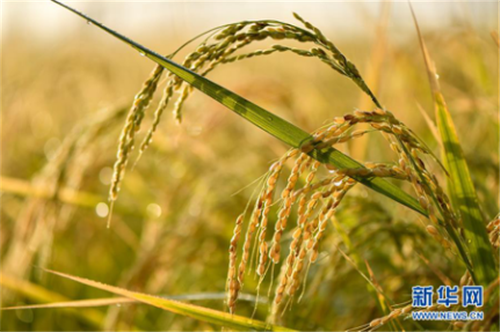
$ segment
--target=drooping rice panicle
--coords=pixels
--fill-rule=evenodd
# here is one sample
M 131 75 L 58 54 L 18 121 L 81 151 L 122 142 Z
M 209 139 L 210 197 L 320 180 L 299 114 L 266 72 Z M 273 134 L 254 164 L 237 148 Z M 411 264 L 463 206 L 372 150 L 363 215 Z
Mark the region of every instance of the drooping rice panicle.
M 280 160 L 271 166 L 270 171 L 270 175 L 267 181 L 267 185 L 263 191 L 263 209 L 260 221 L 260 231 L 258 245 L 259 243 L 259 263 L 257 269 L 257 274 L 262 277 L 265 273 L 268 254 L 268 247 L 266 239 L 268 219 L 272 202 L 272 198 L 276 183 L 284 164 L 287 160 L 296 156 L 300 152 L 294 149 L 290 151 Z
M 293 202 L 293 197 L 292 192 L 294 189 L 299 177 L 301 172 L 302 164 L 310 158 L 306 154 L 302 153 L 298 156 L 287 182 L 286 188 L 282 191 L 281 195 L 282 201 L 283 199 L 282 207 L 278 213 L 278 220 L 275 226 L 275 230 L 269 255 L 273 263 L 276 264 L 279 262 L 281 247 L 280 243 L 281 237 L 286 227 L 289 214 L 291 210 L 291 206 Z
M 238 242 L 240 237 L 243 222 L 244 218 L 244 215 L 240 215 L 237 219 L 235 225 L 229 248 L 229 264 L 227 280 L 227 287 L 228 291 L 227 304 L 231 313 L 234 313 L 239 291 L 241 287 L 237 277 L 236 269 L 237 251 Z
M 136 132 L 139 131 L 146 109 L 147 109 L 156 90 L 158 82 L 164 70 L 162 66 L 157 65 L 148 79 L 144 83 L 140 91 L 136 96 L 133 104 L 128 114 L 125 125 L 120 136 L 116 161 L 114 167 L 109 194 L 109 200 L 112 202 L 117 199 L 118 194 L 130 153 L 134 147 L 134 140 Z
M 169 102 L 173 95 L 174 91 L 174 81 L 170 80 L 167 84 L 165 89 L 161 100 L 156 110 L 155 110 L 153 122 L 151 126 L 141 144 L 139 153 L 142 154 L 148 147 L 151 144 L 153 136 L 157 129 L 160 122 L 161 117 L 163 113 L 167 107 Z
M 306 21 L 296 13 L 294 13 L 294 17 L 305 25 L 309 29 L 313 31 L 319 43 L 330 51 L 332 52 L 333 56 L 341 70 L 340 72 L 346 76 L 350 78 L 359 86 L 361 90 L 368 94 L 376 106 L 382 108 L 382 107 L 375 96 L 366 84 L 361 76 L 358 71 L 355 65 L 347 59 L 333 43 L 325 37 L 321 30 L 311 24 L 311 23 Z
M 281 239 L 287 225 L 292 207 L 297 204 L 297 227 L 293 230 L 288 254 L 284 260 L 276 288 L 271 311 L 274 318 L 278 312 L 282 301 L 286 295 L 291 301 L 300 286 L 307 256 L 309 265 L 318 259 L 320 242 L 324 235 L 326 227 L 346 193 L 357 183 L 354 179 L 364 178 L 389 177 L 411 183 L 415 189 L 422 207 L 428 212 L 431 225 L 426 225 L 426 231 L 445 249 L 451 249 L 451 241 L 443 234 L 448 231 L 439 220 L 435 208 L 453 225 L 457 225 L 449 201 L 444 192 L 440 187 L 436 177 L 429 172 L 419 154 L 429 154 L 410 131 L 388 111 L 377 109 L 371 112 L 356 111 L 334 120 L 331 124 L 315 132 L 311 143 L 302 147 L 293 167 L 281 196 L 281 204 L 270 249 L 263 235 L 267 227 L 269 209 L 264 209 L 260 219 L 264 221 L 259 238 L 260 259 L 257 273 L 262 279 L 266 270 L 266 259 L 262 259 L 266 251 L 273 265 L 280 261 Z M 322 149 L 344 143 L 368 133 L 369 131 L 351 131 L 358 123 L 369 123 L 375 131 L 381 132 L 386 137 L 391 148 L 398 156 L 397 163 L 366 163 L 365 167 L 346 169 L 339 169 L 330 165 L 325 165 L 332 175 L 314 182 L 318 168 L 321 164 L 306 155 L 314 149 Z M 275 175 L 269 178 L 267 185 L 274 189 L 279 174 L 271 173 Z M 272 205 L 272 196 L 262 195 L 262 205 Z M 303 187 L 295 188 L 302 174 L 306 174 Z M 314 212 L 319 202 L 323 205 L 316 217 Z M 281 169 L 284 163 L 278 162 L 272 169 Z M 311 172 L 305 172 L 311 166 Z

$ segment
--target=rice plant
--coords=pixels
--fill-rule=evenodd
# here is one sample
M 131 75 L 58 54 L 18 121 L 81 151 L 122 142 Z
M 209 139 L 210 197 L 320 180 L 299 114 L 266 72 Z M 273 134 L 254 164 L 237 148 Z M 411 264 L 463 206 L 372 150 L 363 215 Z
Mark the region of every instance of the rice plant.
M 297 25 L 275 20 L 242 21 L 218 26 L 195 37 L 170 54 L 162 56 L 66 5 L 53 1 L 130 46 L 156 65 L 136 95 L 126 117 L 118 141 L 116 156 L 110 180 L 108 228 L 114 229 L 112 209 L 120 200 L 121 187 L 132 169 L 145 164 L 144 155 L 153 147 L 166 110 L 170 108 L 175 122 L 179 125 L 194 112 L 187 111 L 188 99 L 196 89 L 242 117 L 246 125 L 252 124 L 280 140 L 288 149 L 259 179 L 244 209 L 234 216 L 233 232 L 226 246 L 227 273 L 221 277 L 225 282 L 224 308 L 217 310 L 112 286 L 51 270 L 43 271 L 121 296 L 118 300 L 96 299 L 84 304 L 77 301 L 61 301 L 45 306 L 49 308 L 61 306 L 66 308 L 140 302 L 220 327 L 245 330 L 272 330 L 305 329 L 307 325 L 289 325 L 297 320 L 292 309 L 299 307 L 305 312 L 321 311 L 327 302 L 318 293 L 320 284 L 328 281 L 341 261 L 359 277 L 378 307 L 377 315 L 370 315 L 363 325 L 347 327 L 355 331 L 427 329 L 426 325 L 410 319 L 412 312 L 421 310 L 412 305 L 408 290 L 403 291 L 406 298 L 395 301 L 380 284 L 371 264 L 363 257 L 362 242 L 370 243 L 370 234 L 363 234 L 365 240 L 353 244 L 354 234 L 366 224 L 373 228 L 373 238 L 387 232 L 393 235 L 401 258 L 424 245 L 440 252 L 450 265 L 445 272 L 419 253 L 422 265 L 428 267 L 445 285 L 484 286 L 485 319 L 478 321 L 452 320 L 446 327 L 467 330 L 498 330 L 498 249 L 500 245 L 500 221 L 498 215 L 490 221 L 485 217 L 456 129 L 437 79 L 437 73 L 413 15 L 434 101 L 437 124 L 436 134 L 443 145 L 439 154 L 407 124 L 397 118 L 398 110 L 388 110 L 355 65 L 319 28 L 294 12 Z M 350 81 L 373 103 L 368 109 L 356 110 L 328 119 L 325 125 L 309 133 L 207 78 L 208 74 L 225 65 L 250 59 L 278 56 L 283 53 L 318 61 L 328 70 Z M 386 160 L 357 161 L 344 152 L 359 139 L 378 136 L 383 139 L 378 149 L 389 152 Z M 360 185 L 369 189 L 370 195 L 378 195 L 403 207 L 414 218 L 401 229 L 392 222 L 384 226 L 391 213 L 379 202 L 365 202 L 358 194 Z M 106 119 L 93 125 L 89 135 L 76 130 L 75 139 L 68 138 L 68 149 L 62 149 L 61 159 L 68 161 L 73 146 L 87 146 L 111 120 Z M 141 244 L 144 260 L 137 263 L 138 269 L 146 269 L 150 253 L 166 249 L 155 241 L 151 244 Z M 454 311 L 460 307 L 434 304 L 422 311 Z M 352 204 L 371 207 L 369 217 L 353 208 Z M 272 41 L 273 45 L 260 49 L 251 48 L 261 41 Z M 41 307 L 30 305 L 4 309 L 32 309 Z M 176 59 L 180 52 L 188 52 L 182 61 Z M 139 140 L 145 122 L 149 122 L 149 127 Z M 125 114 L 121 108 L 111 119 Z M 57 165 L 60 178 L 65 166 Z M 16 277 L 26 274 L 27 264 Z M 248 307 L 248 293 L 254 294 Z M 130 279 L 139 274 L 131 270 Z M 337 330 L 333 322 L 327 327 Z

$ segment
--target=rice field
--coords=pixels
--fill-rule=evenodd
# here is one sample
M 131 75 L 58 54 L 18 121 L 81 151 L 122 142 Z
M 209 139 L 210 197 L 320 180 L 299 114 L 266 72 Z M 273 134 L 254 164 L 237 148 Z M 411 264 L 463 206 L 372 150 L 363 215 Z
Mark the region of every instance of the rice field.
M 2 40 L 2 136 L 0 264 L 1 305 L 0 326 L 5 331 L 168 330 L 499 331 L 499 257 L 500 238 L 499 175 L 499 70 L 498 3 L 365 3 L 265 4 L 250 10 L 244 3 L 170 3 L 144 5 L 145 13 L 134 17 L 134 4 L 62 3 L 54 1 L 42 5 L 5 4 L 3 16 L 7 21 Z M 466 307 L 459 302 L 443 305 L 440 287 L 450 286 L 463 303 L 467 289 L 482 286 L 482 306 Z M 36 39 L 18 15 L 35 11 L 39 5 L 39 20 L 57 17 Z M 482 319 L 417 320 L 414 313 L 465 313 L 481 311 Z M 414 289 L 431 285 L 435 291 L 432 303 L 419 307 Z M 156 13 L 162 7 L 180 15 L 165 22 Z M 117 18 L 122 8 L 127 8 L 129 24 Z M 335 29 L 331 24 L 352 24 L 352 29 Z M 442 23 L 432 23 L 435 13 L 443 14 Z M 347 22 L 330 22 L 328 13 Z

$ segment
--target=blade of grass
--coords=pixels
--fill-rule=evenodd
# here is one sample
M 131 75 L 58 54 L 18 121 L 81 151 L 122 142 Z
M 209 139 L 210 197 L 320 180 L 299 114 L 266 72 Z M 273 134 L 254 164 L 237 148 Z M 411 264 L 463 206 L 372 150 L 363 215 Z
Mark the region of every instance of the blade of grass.
M 42 270 L 59 276 L 68 279 L 99 289 L 103 290 L 144 303 L 178 314 L 206 322 L 239 330 L 255 330 L 278 331 L 294 331 L 283 327 L 269 324 L 248 318 L 194 305 L 167 299 L 142 293 L 134 292 L 125 289 L 78 277 L 47 269 Z
M 23 295 L 33 301 L 40 302 L 68 302 L 70 300 L 62 295 L 46 289 L 38 285 L 33 284 L 27 281 L 23 280 L 0 273 L 0 285 L 3 290 L 8 289 Z M 92 309 L 77 310 L 70 308 L 64 308 L 64 310 L 75 315 L 84 321 L 90 324 L 98 329 L 102 328 L 106 317 L 99 311 Z
M 162 56 L 151 50 L 112 30 L 82 13 L 56 0 L 50 0 L 67 9 L 122 41 L 153 61 L 161 65 L 191 85 L 230 109 L 255 125 L 294 148 L 299 148 L 312 140 L 311 135 L 286 121 L 219 85 L 181 66 L 172 60 Z M 371 179 L 354 177 L 355 180 L 425 216 L 426 212 L 414 198 L 396 186 L 380 178 Z M 314 158 L 323 163 L 328 163 L 340 168 L 359 168 L 364 166 L 334 148 L 320 150 L 315 149 L 309 153 Z
M 16 310 L 39 309 L 64 308 L 81 308 L 94 307 L 125 304 L 137 302 L 135 300 L 123 297 L 116 297 L 112 298 L 104 298 L 84 300 L 66 301 L 47 303 L 42 304 L 26 305 L 18 306 L 4 307 L 0 308 L 1 311 Z
M 44 188 L 34 186 L 29 182 L 24 180 L 0 175 L 0 192 L 9 193 L 24 196 L 29 196 L 45 198 L 50 198 L 51 195 L 50 191 Z M 95 194 L 76 190 L 69 188 L 62 188 L 60 189 L 57 197 L 61 202 L 74 205 L 93 208 L 100 202 L 104 201 L 104 199 Z
M 125 297 L 113 297 L 109 298 L 103 298 L 83 300 L 65 301 L 40 304 L 5 307 L 0 308 L 0 310 L 16 310 L 37 309 L 60 308 L 79 308 L 94 307 L 115 305 L 133 303 L 139 303 L 137 300 Z M 172 296 L 162 296 L 162 298 L 180 301 L 194 301 L 217 300 L 224 300 L 228 294 L 224 293 L 199 293 L 197 294 L 192 294 Z M 254 302 L 258 299 L 255 296 L 247 294 L 241 294 L 239 300 Z M 259 302 L 266 303 L 267 299 L 260 297 Z
M 438 129 L 435 123 L 434 122 L 420 104 L 417 101 L 417 108 L 423 117 L 433 136 L 436 140 L 439 146 L 442 147 L 441 137 L 440 137 Z
M 458 137 L 453 121 L 440 88 L 435 67 L 429 54 L 419 28 L 416 17 L 410 3 L 410 8 L 412 13 L 424 59 L 433 96 L 437 123 L 443 145 L 443 153 L 445 164 L 450 175 L 448 182 L 449 192 L 454 208 L 459 211 L 465 231 L 466 244 L 469 250 L 473 268 L 478 282 L 483 285 L 487 285 L 494 279 L 497 274 L 494 258 L 480 209 L 476 192 Z

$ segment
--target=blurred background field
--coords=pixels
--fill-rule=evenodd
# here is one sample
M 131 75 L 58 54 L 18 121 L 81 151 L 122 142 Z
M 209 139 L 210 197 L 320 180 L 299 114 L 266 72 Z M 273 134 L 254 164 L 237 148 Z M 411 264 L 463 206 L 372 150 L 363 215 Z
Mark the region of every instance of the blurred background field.
M 243 211 L 256 187 L 255 182 L 288 147 L 196 91 L 186 103 L 183 122 L 179 127 L 167 114 L 153 143 L 132 172 L 128 169 L 113 215 L 111 228 L 106 230 L 107 196 L 119 134 L 130 104 L 154 65 L 127 47 L 52 4 L 44 2 L 4 2 L 2 17 L 2 86 L 1 243 L 2 306 L 105 297 L 109 294 L 43 273 L 38 265 L 137 291 L 160 295 L 182 295 L 224 292 L 228 259 L 227 250 L 236 218 Z M 382 103 L 438 153 L 439 145 L 423 113 L 433 119 L 433 106 L 424 64 L 407 3 L 358 2 L 354 3 L 119 3 L 77 2 L 72 5 L 155 51 L 167 54 L 198 33 L 218 25 L 248 19 L 274 18 L 293 23 L 292 10 L 321 28 L 352 61 L 376 91 Z M 457 283 L 464 269 L 440 247 L 428 241 L 418 215 L 360 185 L 349 194 L 336 219 L 352 244 L 348 252 L 344 238 L 332 226 L 322 247 L 321 260 L 311 267 L 304 298 L 282 316 L 283 325 L 305 330 L 342 330 L 360 325 L 383 314 L 358 271 L 337 251 L 337 246 L 369 264 L 381 288 L 397 303 L 410 300 L 412 285 L 441 284 L 443 274 Z M 498 45 L 491 33 L 498 30 L 498 2 L 415 3 L 413 5 L 430 52 L 436 64 L 443 93 L 453 116 L 486 219 L 491 221 L 499 211 L 499 91 Z M 356 108 L 369 110 L 373 107 L 352 83 L 318 62 L 284 53 L 230 64 L 215 71 L 208 77 L 309 132 Z M 210 330 L 219 328 L 143 305 L 128 304 L 84 310 L 46 309 L 1 312 L 1 330 L 97 330 L 101 329 L 186 330 Z M 373 134 L 342 149 L 358 160 L 381 162 L 395 160 L 382 137 Z M 223 300 L 216 297 L 192 302 L 223 311 Z M 254 303 L 242 302 L 237 313 L 251 316 Z M 255 317 L 264 321 L 268 310 L 265 303 L 260 305 Z M 255 294 L 256 280 L 249 278 L 244 293 Z M 431 323 L 423 328 L 447 330 L 447 323 Z M 145 120 L 151 122 L 150 110 Z M 180 61 L 185 52 L 173 60 Z M 270 41 L 259 44 L 263 49 Z

